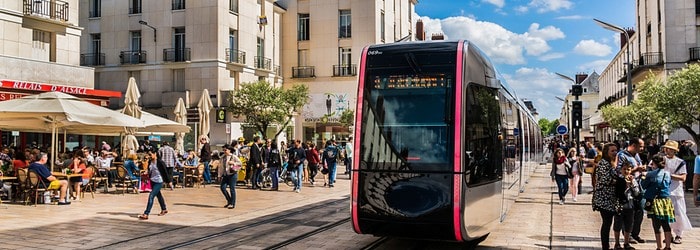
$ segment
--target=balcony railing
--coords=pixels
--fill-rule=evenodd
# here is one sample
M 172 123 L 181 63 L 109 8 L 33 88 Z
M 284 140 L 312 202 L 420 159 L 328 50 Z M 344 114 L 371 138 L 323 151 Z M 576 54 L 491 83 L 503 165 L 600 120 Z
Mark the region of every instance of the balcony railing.
M 277 76 L 281 76 L 281 69 L 280 65 L 274 65 L 273 70 L 274 68 L 274 72 Z
M 69 6 L 68 2 L 57 0 L 24 0 L 24 15 L 30 15 L 43 17 L 55 20 L 64 21 L 68 21 L 69 15 Z
M 356 67 L 355 63 L 350 65 L 333 65 L 333 76 L 355 76 L 356 74 Z
M 696 61 L 700 60 L 700 47 L 692 47 L 694 48 L 689 48 L 689 56 L 690 56 L 689 60 L 692 61 Z
M 292 67 L 292 77 L 295 78 L 308 78 L 315 77 L 315 67 L 313 66 L 301 66 L 297 67 Z
M 257 56 L 255 56 L 254 59 L 255 68 L 259 69 L 270 70 L 271 70 L 271 59 L 263 57 Z
M 139 64 L 146 63 L 147 57 L 147 52 L 142 50 L 136 50 L 134 51 L 121 51 L 119 56 L 120 58 L 120 63 L 123 64 Z
M 169 48 L 163 50 L 163 61 L 170 62 L 179 62 L 190 61 L 191 59 L 191 52 L 190 48 Z
M 235 49 L 226 49 L 226 61 L 229 62 L 241 64 L 245 64 L 246 60 L 246 52 Z
M 646 66 L 661 65 L 664 63 L 663 58 L 663 53 L 661 52 L 650 52 L 648 53 L 643 53 L 638 61 L 638 64 L 635 63 L 636 65 L 641 66 Z
M 83 66 L 92 66 L 105 65 L 105 54 L 103 53 L 86 53 L 80 55 L 80 65 Z

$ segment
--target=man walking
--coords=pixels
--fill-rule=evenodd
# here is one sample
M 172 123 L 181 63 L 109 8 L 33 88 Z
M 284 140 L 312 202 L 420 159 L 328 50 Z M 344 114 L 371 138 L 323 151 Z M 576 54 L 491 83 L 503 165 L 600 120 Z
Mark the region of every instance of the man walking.
M 173 174 L 175 166 L 177 160 L 176 158 L 176 154 L 175 150 L 171 147 L 170 148 L 169 142 L 165 141 L 163 145 L 158 151 L 158 157 L 165 162 L 166 166 L 166 168 L 170 176 L 173 176 Z M 170 185 L 170 189 L 173 190 L 174 189 L 174 185 L 172 181 L 168 184 Z
M 665 160 L 665 166 L 664 171 L 671 175 L 670 193 L 670 197 L 673 204 L 676 221 L 670 224 L 672 230 L 675 235 L 672 241 L 675 244 L 682 244 L 682 235 L 684 231 L 692 229 L 692 227 L 686 213 L 686 207 L 683 188 L 683 183 L 687 175 L 686 162 L 682 159 L 675 156 L 679 150 L 678 143 L 673 140 L 669 140 L 661 147 L 666 155 Z
M 646 171 L 646 166 L 642 164 L 639 153 L 644 147 L 644 141 L 636 137 L 630 139 L 629 144 L 625 150 L 621 150 L 618 154 L 618 162 L 615 170 L 619 178 L 622 177 L 622 170 L 624 165 L 628 163 L 632 166 L 632 173 L 639 183 L 641 180 L 642 172 Z M 635 206 L 632 216 L 633 222 L 631 228 L 631 232 L 624 232 L 625 236 L 630 235 L 632 239 L 639 243 L 643 243 L 646 241 L 639 237 L 641 230 L 641 225 L 643 220 L 644 212 L 639 206 Z M 633 202 L 640 203 L 636 198 Z M 629 226 L 625 225 L 624 228 L 630 228 Z M 627 244 L 628 238 L 624 237 Z
M 321 161 L 324 166 L 328 169 L 329 178 L 328 186 L 330 188 L 334 187 L 335 180 L 336 178 L 337 160 L 339 152 L 333 140 L 329 140 L 326 144 L 326 148 L 325 148 L 323 153 L 323 157 Z

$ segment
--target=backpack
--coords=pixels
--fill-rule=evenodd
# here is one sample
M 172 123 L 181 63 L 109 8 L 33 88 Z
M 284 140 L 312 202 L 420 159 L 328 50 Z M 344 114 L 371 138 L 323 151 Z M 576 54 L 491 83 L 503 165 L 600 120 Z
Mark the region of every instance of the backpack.
M 280 158 L 279 151 L 276 149 L 274 149 L 270 151 L 269 160 L 268 166 L 278 167 L 280 162 Z
M 324 157 L 327 161 L 331 162 L 335 162 L 337 156 L 335 147 L 329 147 L 324 150 Z

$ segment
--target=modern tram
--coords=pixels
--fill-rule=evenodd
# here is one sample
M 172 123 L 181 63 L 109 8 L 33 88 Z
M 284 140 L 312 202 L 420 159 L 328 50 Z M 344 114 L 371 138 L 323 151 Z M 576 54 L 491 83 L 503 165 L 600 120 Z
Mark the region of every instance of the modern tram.
M 355 233 L 381 236 L 432 239 L 462 242 L 472 242 L 485 239 L 492 229 L 506 218 L 506 214 L 537 165 L 542 161 L 543 145 L 539 126 L 529 110 L 499 75 L 485 54 L 469 41 L 423 41 L 373 45 L 364 48 L 361 56 L 355 127 L 355 139 L 352 172 L 351 218 Z

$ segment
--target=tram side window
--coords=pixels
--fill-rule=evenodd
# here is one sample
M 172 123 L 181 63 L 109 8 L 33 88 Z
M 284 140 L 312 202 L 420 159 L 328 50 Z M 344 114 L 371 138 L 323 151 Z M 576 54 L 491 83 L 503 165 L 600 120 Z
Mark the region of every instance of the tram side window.
M 466 149 L 467 153 L 465 157 L 466 174 L 465 176 L 467 184 L 471 186 L 488 183 L 502 179 L 502 146 L 499 137 L 499 132 L 501 125 L 501 115 L 499 102 L 496 97 L 498 93 L 497 90 L 481 86 L 474 84 L 467 86 L 465 109 L 466 107 L 465 137 Z

